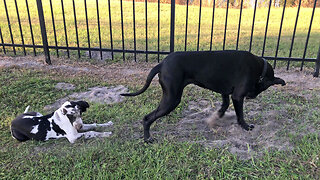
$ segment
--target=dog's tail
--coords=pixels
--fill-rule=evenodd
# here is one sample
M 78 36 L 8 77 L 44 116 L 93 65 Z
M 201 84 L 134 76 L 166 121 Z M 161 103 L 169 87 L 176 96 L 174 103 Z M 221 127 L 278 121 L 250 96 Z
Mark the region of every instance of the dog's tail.
M 146 82 L 143 88 L 136 92 L 132 93 L 128 93 L 120 94 L 122 96 L 136 96 L 142 93 L 150 86 L 151 82 L 155 75 L 159 73 L 162 65 L 162 63 L 161 63 L 157 65 L 153 68 L 152 69 L 148 75 Z
M 25 113 L 29 112 L 30 106 L 31 105 L 27 106 L 24 112 Z

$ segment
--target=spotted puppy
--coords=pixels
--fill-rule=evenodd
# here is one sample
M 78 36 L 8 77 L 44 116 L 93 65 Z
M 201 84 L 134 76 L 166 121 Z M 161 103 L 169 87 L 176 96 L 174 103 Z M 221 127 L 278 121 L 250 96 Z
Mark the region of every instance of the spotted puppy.
M 86 111 L 87 108 L 89 108 L 89 104 L 84 101 L 75 101 L 77 102 L 70 101 L 66 101 L 59 109 L 52 113 L 47 115 L 43 115 L 37 112 L 28 112 L 29 106 L 26 109 L 24 113 L 20 115 L 15 119 L 11 123 L 11 133 L 13 137 L 19 141 L 26 141 L 32 139 L 41 141 L 45 141 L 50 139 L 67 138 L 70 143 L 74 143 L 76 139 L 77 139 L 83 136 L 86 138 L 103 137 L 108 137 L 113 133 L 109 132 L 102 132 L 88 131 L 93 129 L 97 127 L 106 127 L 114 124 L 110 121 L 108 123 L 100 124 L 83 124 L 81 117 L 81 114 Z M 79 131 L 87 131 L 89 132 L 77 132 Z

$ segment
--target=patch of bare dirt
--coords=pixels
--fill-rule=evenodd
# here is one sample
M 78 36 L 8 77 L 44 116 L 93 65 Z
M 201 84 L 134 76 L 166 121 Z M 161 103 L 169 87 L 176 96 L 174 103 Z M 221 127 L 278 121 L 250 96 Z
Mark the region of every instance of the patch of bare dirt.
M 44 61 L 44 56 L 37 56 L 9 57 L 0 55 L 0 68 L 10 68 L 14 67 L 32 69 L 44 71 L 49 71 L 63 77 L 89 76 L 93 76 L 109 83 L 121 83 L 140 84 L 145 82 L 145 78 L 149 71 L 155 64 L 142 62 L 137 63 L 133 62 L 108 63 L 100 62 L 96 62 L 95 64 L 87 62 L 83 62 L 75 60 L 68 60 L 60 58 L 51 57 L 52 65 L 47 65 Z
M 252 156 L 261 155 L 264 151 L 264 149 L 268 149 L 285 150 L 292 149 L 292 146 L 289 142 L 289 138 L 280 138 L 279 135 L 287 127 L 283 126 L 284 123 L 277 120 L 275 116 L 280 113 L 273 110 L 264 113 L 260 111 L 249 111 L 245 116 L 246 121 L 252 117 L 257 116 L 257 113 L 263 113 L 260 120 L 254 124 L 255 128 L 251 131 L 246 131 L 237 124 L 237 118 L 235 112 L 229 108 L 225 115 L 221 118 L 216 118 L 216 112 L 220 106 L 220 103 L 216 103 L 214 109 L 208 100 L 201 100 L 200 103 L 191 101 L 189 107 L 185 110 L 183 118 L 179 122 L 176 127 L 180 135 L 176 137 L 180 140 L 189 141 L 202 144 L 208 147 L 219 148 L 227 148 L 231 153 L 236 154 L 241 158 L 246 159 L 250 158 Z M 211 129 L 205 121 L 212 118 L 214 122 Z M 245 104 L 245 106 L 250 106 L 249 104 Z M 199 139 L 194 137 L 203 137 Z
M 188 106 L 184 111 L 181 120 L 177 123 L 173 124 L 161 123 L 162 126 L 165 126 L 164 130 L 151 130 L 155 136 L 167 136 L 180 141 L 199 143 L 212 148 L 226 148 L 232 153 L 237 154 L 240 158 L 247 159 L 254 155 L 259 155 L 263 153 L 265 149 L 286 150 L 294 148 L 287 137 L 285 136 L 284 131 L 295 131 L 297 127 L 293 119 L 287 117 L 287 113 L 285 108 L 264 110 L 263 104 L 261 100 L 245 101 L 245 118 L 248 123 L 253 119 L 259 119 L 253 122 L 255 128 L 249 132 L 242 129 L 237 123 L 236 116 L 232 108 L 229 108 L 224 118 L 216 119 L 213 128 L 209 128 L 205 121 L 220 107 L 221 101 L 211 103 L 208 99 L 198 99 L 200 100 L 189 102 Z M 84 62 L 72 62 L 62 59 L 52 59 L 53 65 L 49 66 L 43 63 L 43 57 L 4 57 L 0 56 L 0 68 L 16 67 L 41 70 L 54 72 L 69 76 L 93 76 L 112 83 L 125 85 L 126 84 L 142 86 L 150 69 L 156 64 L 152 63 L 134 63 L 100 64 L 95 65 Z M 315 96 L 315 92 L 320 92 L 320 78 L 316 78 L 312 77 L 313 69 L 307 69 L 300 71 L 297 69 L 291 69 L 287 71 L 283 68 L 279 68 L 275 70 L 275 75 L 282 78 L 286 81 L 287 85 L 282 87 L 278 86 L 274 86 L 269 89 L 280 91 L 302 99 L 306 102 Z M 140 122 L 132 125 L 135 129 L 131 138 L 138 138 L 142 135 L 140 131 L 141 126 Z M 319 132 L 319 129 L 307 126 L 308 132 Z M 291 105 L 283 101 L 283 107 Z M 156 78 L 153 83 L 157 83 Z M 272 94 L 267 95 L 272 96 Z
M 63 103 L 69 100 L 77 101 L 84 100 L 85 100 L 91 103 L 110 104 L 118 103 L 123 101 L 124 97 L 119 95 L 128 91 L 128 89 L 122 85 L 117 85 L 119 86 L 103 87 L 95 87 L 89 88 L 89 91 L 76 93 L 71 94 L 63 98 L 59 99 L 54 103 L 50 105 L 45 106 L 44 109 L 45 111 L 50 112 L 54 111 L 60 107 Z M 64 88 L 70 88 L 71 84 L 69 84 L 69 85 Z

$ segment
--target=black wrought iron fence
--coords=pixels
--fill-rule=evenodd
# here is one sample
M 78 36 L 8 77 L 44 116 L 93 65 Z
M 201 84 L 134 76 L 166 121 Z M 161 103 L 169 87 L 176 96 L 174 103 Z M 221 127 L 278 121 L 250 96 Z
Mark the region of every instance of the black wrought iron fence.
M 283 4 L 281 8 L 274 8 L 274 2 L 269 0 L 257 19 L 258 0 L 254 1 L 253 7 L 248 10 L 244 8 L 244 0 L 239 1 L 238 9 L 231 9 L 229 0 L 200 0 L 195 7 L 190 0 L 186 0 L 185 5 L 176 5 L 174 0 L 169 4 L 163 5 L 160 0 L 151 3 L 146 0 L 142 2 L 131 1 L 91 0 L 61 0 L 59 6 L 53 4 L 58 1 L 46 0 L 4 0 L 0 10 L 0 23 L 1 51 L 5 54 L 10 51 L 17 55 L 17 47 L 24 55 L 28 53 L 26 49 L 32 49 L 32 53 L 37 56 L 37 49 L 43 49 L 47 63 L 51 64 L 50 55 L 54 54 L 59 57 L 62 51 L 69 57 L 77 53 L 78 59 L 83 55 L 83 51 L 89 51 L 89 58 L 91 58 L 91 51 L 98 51 L 102 59 L 102 52 L 111 52 L 111 59 L 115 58 L 115 53 L 122 54 L 122 59 L 126 60 L 126 54 L 133 54 L 132 59 L 137 60 L 137 54 L 145 54 L 145 61 L 149 61 L 149 54 L 155 55 L 158 62 L 160 61 L 160 56 L 176 51 L 201 50 L 224 50 L 229 49 L 246 50 L 272 61 L 275 68 L 278 61 L 285 61 L 288 70 L 291 62 L 299 62 L 301 71 L 305 62 L 311 62 L 315 64 L 315 71 L 314 76 L 318 77 L 320 65 L 320 20 L 319 13 L 315 15 L 316 10 L 319 10 L 317 0 L 313 0 L 313 7 L 303 11 L 301 18 L 301 0 L 297 0 L 298 4 L 295 8 L 289 8 L 289 15 L 285 16 L 287 0 L 281 1 Z M 287 16 L 294 16 L 294 23 L 290 22 L 286 27 L 285 36 L 283 28 Z M 280 20 L 278 27 L 272 22 L 273 31 L 272 36 L 268 35 L 270 28 L 270 17 L 275 21 Z M 302 22 L 305 28 L 298 33 L 298 21 Z M 218 1 L 220 6 L 225 2 L 225 9 L 217 8 Z M 131 36 L 125 36 L 125 31 L 130 31 Z M 75 31 L 70 33 L 72 22 Z M 245 31 L 244 35 L 241 41 L 241 31 Z M 277 42 L 272 46 L 266 42 Z M 280 56 L 282 51 L 289 54 Z M 272 8 L 276 12 L 272 16 L 271 12 Z M 71 41 L 68 35 L 75 36 Z M 87 12 L 96 11 L 95 15 Z M 28 41 L 26 42 L 26 34 L 28 34 Z M 312 47 L 308 49 L 311 40 Z M 280 46 L 283 44 L 291 44 L 287 46 Z M 310 39 L 312 29 L 314 33 Z M 21 5 L 24 8 L 22 15 Z M 89 26 L 93 23 L 94 29 Z M 294 48 L 296 43 L 301 44 Z M 20 21 L 22 16 L 25 21 Z M 285 42 L 280 41 L 285 37 Z M 257 39 L 256 45 L 252 44 Z M 200 46 L 201 42 L 206 45 Z M 254 33 L 260 34 L 256 37 Z M 205 2 L 206 6 L 201 5 Z M 194 41 L 196 45 L 192 45 Z

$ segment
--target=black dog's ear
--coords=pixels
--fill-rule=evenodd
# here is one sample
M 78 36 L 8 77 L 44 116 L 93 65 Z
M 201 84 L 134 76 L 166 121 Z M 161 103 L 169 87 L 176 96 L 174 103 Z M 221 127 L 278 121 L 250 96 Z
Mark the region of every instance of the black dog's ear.
M 84 101 L 76 101 L 78 102 L 74 102 L 79 106 L 81 112 L 85 112 L 88 107 L 89 109 L 89 105 L 88 102 Z
M 283 79 L 276 77 L 275 78 L 273 82 L 275 84 L 281 84 L 282 86 L 286 85 L 285 81 Z

